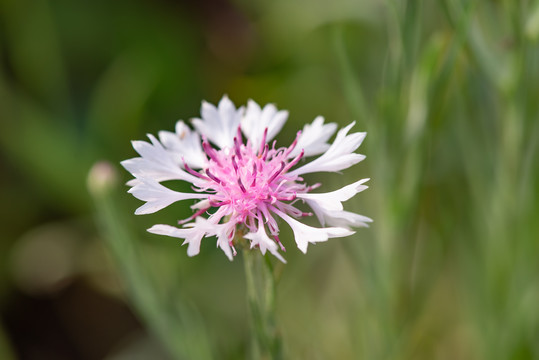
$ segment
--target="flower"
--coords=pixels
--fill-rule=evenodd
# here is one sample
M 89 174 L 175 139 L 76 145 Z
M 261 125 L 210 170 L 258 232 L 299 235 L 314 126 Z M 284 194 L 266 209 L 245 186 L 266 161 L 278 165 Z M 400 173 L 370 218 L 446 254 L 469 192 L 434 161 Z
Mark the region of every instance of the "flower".
M 159 224 L 147 230 L 152 233 L 182 238 L 187 245 L 188 256 L 198 255 L 202 238 L 216 236 L 217 244 L 231 261 L 236 253 L 234 245 L 237 236 L 249 240 L 251 248 L 258 247 L 263 255 L 268 251 L 280 260 L 286 262 L 278 250 L 286 251 L 279 238 L 278 217 L 291 227 L 298 248 L 306 254 L 308 244 L 326 241 L 330 238 L 348 236 L 354 233 L 350 228 L 366 226 L 370 218 L 344 210 L 342 203 L 368 187 L 364 183 L 370 179 L 363 179 L 330 193 L 311 193 L 321 184 L 307 185 L 301 176 L 308 173 L 341 171 L 363 160 L 366 156 L 355 153 L 367 133 L 349 133 L 354 123 L 339 130 L 332 144 L 327 142 L 338 127 L 333 123 L 326 124 L 320 116 L 302 129 L 289 147 L 277 148 L 274 139 L 288 119 L 288 112 L 279 110 L 271 103 L 262 108 L 253 101 L 249 101 L 246 108 L 237 108 L 225 95 L 216 107 L 206 102 L 202 102 L 201 117 L 192 120 L 193 130 L 181 120 L 177 122 L 175 132 L 159 131 L 159 139 L 148 133 L 150 142 L 132 141 L 133 146 L 140 156 L 121 163 L 136 178 L 128 182 L 131 194 L 146 203 L 136 210 L 134 214 L 147 214 L 156 212 L 177 201 L 194 200 L 193 215 L 178 222 L 181 227 Z M 313 215 L 294 206 L 299 200 L 311 208 L 323 227 L 318 228 L 307 225 L 297 219 Z M 175 192 L 160 183 L 168 180 L 181 180 L 192 184 L 193 193 Z M 310 162 L 299 164 L 303 157 L 321 155 Z

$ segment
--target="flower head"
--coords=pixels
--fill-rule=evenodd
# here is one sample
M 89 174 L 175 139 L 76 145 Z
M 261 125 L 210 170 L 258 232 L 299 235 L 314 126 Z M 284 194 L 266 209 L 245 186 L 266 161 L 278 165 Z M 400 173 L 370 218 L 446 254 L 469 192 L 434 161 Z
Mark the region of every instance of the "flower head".
M 273 139 L 282 128 L 288 117 L 287 111 L 279 111 L 271 103 L 263 108 L 251 100 L 245 108 L 238 108 L 225 96 L 216 107 L 206 102 L 202 103 L 201 118 L 192 119 L 193 130 L 181 120 L 177 122 L 175 133 L 165 131 L 159 132 L 159 140 L 152 135 L 148 135 L 150 142 L 133 141 L 133 146 L 140 156 L 122 162 L 123 166 L 136 177 L 127 184 L 132 186 L 129 192 L 146 203 L 136 210 L 135 214 L 150 214 L 180 200 L 195 200 L 192 217 L 179 221 L 180 228 L 167 225 L 153 225 L 148 232 L 182 238 L 188 245 L 188 256 L 198 255 L 202 238 L 216 236 L 218 245 L 231 261 L 236 253 L 234 246 L 235 238 L 240 236 L 250 241 L 251 247 L 258 247 L 263 254 L 268 251 L 285 263 L 278 249 L 286 250 L 279 239 L 279 218 L 285 221 L 292 229 L 298 248 L 305 253 L 309 244 L 354 234 L 350 227 L 366 226 L 372 219 L 344 210 L 342 203 L 366 188 L 366 178 L 329 193 L 311 193 L 321 184 L 307 185 L 300 175 L 317 172 L 338 172 L 364 160 L 364 155 L 355 153 L 367 133 L 349 133 L 354 123 L 338 131 L 332 144 L 326 143 L 338 127 L 334 123 L 324 124 L 324 119 L 319 117 L 299 131 L 289 147 L 278 147 Z M 318 228 L 307 225 L 297 220 L 314 214 L 298 209 L 295 205 L 299 201 L 305 203 L 311 208 L 323 227 Z M 181 180 L 192 184 L 193 193 L 175 192 L 160 183 L 167 180 Z M 321 155 L 310 162 L 299 164 L 303 157 Z

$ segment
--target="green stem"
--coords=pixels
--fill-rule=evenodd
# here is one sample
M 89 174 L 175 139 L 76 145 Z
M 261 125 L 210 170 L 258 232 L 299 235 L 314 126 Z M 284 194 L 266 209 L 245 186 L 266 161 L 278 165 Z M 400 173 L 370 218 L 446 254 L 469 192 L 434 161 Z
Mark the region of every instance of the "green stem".
M 259 252 L 246 248 L 243 252 L 248 304 L 250 316 L 252 336 L 251 337 L 251 353 L 253 359 L 282 359 L 282 344 L 280 336 L 277 330 L 275 318 L 275 303 L 276 283 L 273 268 L 270 261 Z

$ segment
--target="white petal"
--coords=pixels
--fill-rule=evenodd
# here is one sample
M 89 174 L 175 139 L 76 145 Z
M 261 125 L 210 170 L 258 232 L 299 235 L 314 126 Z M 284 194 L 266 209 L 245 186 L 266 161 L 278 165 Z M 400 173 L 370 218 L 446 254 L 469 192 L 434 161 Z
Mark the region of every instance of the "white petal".
M 205 237 L 217 236 L 217 244 L 224 252 L 231 262 L 233 259 L 233 255 L 227 234 L 229 232 L 231 224 L 216 224 L 211 219 L 209 220 L 202 217 L 197 217 L 194 223 L 189 223 L 184 225 L 184 228 L 178 228 L 166 225 L 155 225 L 147 231 L 157 234 L 172 236 L 186 239 L 183 244 L 187 243 L 189 244 L 187 252 L 189 256 L 193 256 L 199 254 L 201 239 Z
M 306 253 L 308 245 L 308 243 L 313 243 L 326 241 L 330 238 L 348 236 L 354 234 L 355 232 L 345 228 L 339 227 L 315 228 L 304 224 L 287 215 L 279 210 L 275 210 L 273 211 L 289 224 L 293 231 L 296 243 L 298 247 L 302 252 Z
M 316 159 L 290 172 L 291 175 L 298 175 L 315 172 L 336 172 L 347 168 L 363 160 L 365 155 L 353 153 L 361 144 L 367 133 L 354 133 L 347 135 L 348 132 L 355 123 L 355 121 L 339 131 L 334 141 L 328 150 L 322 155 Z
M 137 178 L 150 178 L 159 182 L 167 180 L 181 180 L 193 183 L 198 183 L 200 179 L 182 170 L 178 164 L 179 159 L 165 149 L 159 141 L 152 135 L 148 133 L 151 143 L 143 141 L 132 141 L 134 149 L 142 156 L 122 161 L 121 164 L 125 168 Z
M 205 236 L 206 232 L 204 226 L 200 227 L 193 223 L 191 228 L 182 228 L 182 229 L 167 225 L 155 225 L 146 231 L 156 234 L 163 235 L 185 239 L 183 244 L 188 243 L 187 255 L 191 257 L 198 254 L 200 250 L 201 239 Z
M 256 102 L 249 100 L 246 111 L 241 123 L 243 133 L 250 141 L 251 146 L 256 149 L 260 147 L 265 129 L 267 128 L 266 142 L 272 140 L 279 132 L 282 128 L 288 117 L 288 111 L 278 111 L 276 107 L 272 104 L 267 104 L 262 110 Z
M 188 256 L 194 256 L 198 254 L 200 250 L 200 246 L 202 238 L 208 236 L 213 236 L 222 229 L 225 225 L 219 225 L 202 217 L 197 217 L 194 223 L 189 223 L 184 225 L 184 228 L 178 228 L 167 225 L 155 225 L 151 228 L 147 230 L 152 233 L 185 239 L 184 244 L 188 244 L 187 252 Z
M 310 156 L 323 153 L 331 147 L 327 142 L 336 130 L 338 126 L 334 123 L 324 124 L 324 119 L 322 116 L 318 116 L 311 124 L 306 124 L 303 129 L 296 146 L 293 151 L 289 154 L 289 158 L 293 158 L 300 154 L 301 150 L 304 149 L 304 156 Z
M 141 180 L 140 180 L 136 178 L 132 179 L 126 182 L 126 185 L 130 187 L 133 187 L 141 183 Z
M 192 193 L 183 193 L 174 191 L 169 189 L 152 179 L 139 178 L 139 183 L 129 190 L 128 192 L 140 200 L 146 201 L 146 204 L 138 208 L 135 212 L 137 215 L 153 213 L 175 202 L 188 199 L 196 199 L 207 198 L 208 194 Z
M 192 169 L 197 169 L 204 168 L 207 164 L 207 158 L 203 150 L 202 150 L 200 137 L 197 132 L 191 130 L 184 122 L 180 120 L 176 124 L 176 133 L 165 131 L 159 131 L 159 138 L 164 147 L 170 152 L 171 152 L 177 163 L 182 166 L 184 160 Z
M 368 223 L 374 221 L 370 218 L 362 215 L 347 211 L 339 211 L 327 214 L 324 218 L 327 224 L 333 226 L 337 226 L 346 228 L 355 227 L 369 227 Z
M 368 177 L 367 179 L 363 179 L 332 192 L 324 193 L 301 193 L 297 194 L 297 197 L 305 200 L 308 204 L 315 203 L 329 212 L 332 211 L 339 211 L 343 210 L 342 202 L 348 200 L 356 194 L 368 188 L 364 183 L 369 180 Z
M 221 148 L 229 147 L 233 147 L 233 139 L 236 135 L 243 113 L 243 107 L 236 109 L 234 105 L 225 94 L 217 107 L 204 101 L 201 110 L 202 119 L 197 118 L 192 120 L 193 125 L 199 133 L 205 136 L 210 141 Z
M 251 248 L 252 248 L 258 245 L 261 252 L 264 256 L 267 250 L 268 250 L 277 258 L 284 263 L 287 261 L 279 254 L 278 249 L 278 245 L 270 238 L 268 236 L 264 228 L 263 221 L 260 219 L 258 231 L 255 233 L 249 233 L 243 237 L 247 239 L 251 240 Z
M 348 229 L 351 227 L 368 227 L 368 223 L 373 221 L 368 217 L 351 212 L 342 210 L 343 211 L 329 211 L 315 202 L 310 202 L 309 205 L 313 210 L 320 222 L 322 226 L 328 225 L 333 226 L 342 227 Z
M 221 231 L 221 232 L 217 234 L 218 239 L 217 242 L 218 247 L 220 247 L 223 251 L 230 261 L 233 261 L 233 255 L 232 250 L 230 246 L 228 236 L 227 236 L 225 231 Z
M 210 208 L 210 203 L 209 199 L 204 199 L 190 206 L 191 209 L 196 210 L 205 209 Z

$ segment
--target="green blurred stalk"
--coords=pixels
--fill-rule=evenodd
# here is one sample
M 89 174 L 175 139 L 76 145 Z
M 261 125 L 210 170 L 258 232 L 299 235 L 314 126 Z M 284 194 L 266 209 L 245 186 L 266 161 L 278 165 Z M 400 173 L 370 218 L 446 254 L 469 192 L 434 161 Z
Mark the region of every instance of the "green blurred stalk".
M 276 282 L 272 265 L 269 259 L 264 256 L 258 251 L 254 251 L 245 246 L 243 253 L 244 265 L 246 280 L 247 296 L 251 325 L 251 355 L 253 359 L 283 359 L 282 348 L 282 342 L 276 326 L 275 312 Z
M 344 35 L 343 24 L 337 24 L 332 28 L 333 44 L 337 60 L 341 71 L 342 85 L 344 89 L 343 93 L 346 98 L 346 101 L 355 117 L 359 120 L 367 122 L 369 121 L 371 117 L 362 86 L 357 75 L 354 70 L 347 53 Z
M 108 247 L 114 257 L 127 288 L 128 295 L 143 321 L 147 324 L 149 328 L 167 348 L 174 359 L 212 359 L 211 347 L 197 314 L 177 298 L 170 299 L 160 295 L 156 282 L 152 280 L 141 257 L 140 240 L 126 225 L 123 209 L 119 206 L 121 202 L 119 196 L 122 190 L 117 186 L 117 179 L 116 169 L 107 163 L 97 163 L 92 169 L 88 177 L 88 186 L 94 199 L 97 211 L 97 218 Z
M 534 299 L 536 269 L 533 258 L 529 254 L 535 254 L 536 235 L 526 233 L 528 213 L 532 210 L 527 207 L 527 198 L 531 197 L 530 187 L 524 186 L 532 183 L 526 168 L 526 143 L 531 137 L 526 136 L 527 121 L 533 118 L 527 107 L 528 78 L 532 74 L 526 66 L 531 63 L 531 43 L 526 42 L 523 15 L 525 6 L 516 2 L 505 1 L 498 9 L 502 15 L 499 27 L 506 28 L 512 43 L 500 52 L 496 47 L 488 46 L 489 33 L 478 26 L 481 17 L 475 7 L 464 7 L 465 1 L 446 1 L 448 9 L 453 11 L 455 20 L 465 15 L 466 22 L 453 23 L 462 43 L 469 51 L 479 68 L 494 86 L 490 88 L 498 108 L 490 122 L 500 131 L 484 144 L 491 142 L 496 153 L 496 161 L 491 165 L 483 165 L 490 149 L 483 149 L 477 142 L 477 135 L 473 133 L 463 141 L 467 153 L 478 153 L 484 156 L 466 157 L 465 163 L 471 189 L 475 195 L 469 204 L 474 219 L 470 233 L 471 239 L 477 239 L 478 251 L 470 253 L 468 244 L 462 249 L 467 268 L 464 282 L 468 298 L 470 318 L 477 334 L 477 344 L 484 359 L 528 358 L 523 355 L 532 353 L 534 340 L 527 333 L 536 326 L 537 322 L 532 313 L 526 307 L 529 299 Z M 462 125 L 462 134 L 470 133 L 468 121 Z
M 334 32 L 336 56 L 340 66 L 343 90 L 350 110 L 367 130 L 369 139 L 366 144 L 371 173 L 376 185 L 372 190 L 375 223 L 370 231 L 374 239 L 350 244 L 346 252 L 356 267 L 362 293 L 358 306 L 359 318 L 355 330 L 356 351 L 365 359 L 375 358 L 390 359 L 407 358 L 418 340 L 415 329 L 424 329 L 425 305 L 429 300 L 430 288 L 438 275 L 434 271 L 430 276 L 417 275 L 422 266 L 420 259 L 426 250 L 421 249 L 424 237 L 420 204 L 429 159 L 425 151 L 428 146 L 433 108 L 441 103 L 448 86 L 443 67 L 447 43 L 444 37 L 435 32 L 422 41 L 424 3 L 420 1 L 399 2 L 386 0 L 388 49 L 384 61 L 384 74 L 380 88 L 374 91 L 375 96 L 370 108 L 366 110 L 361 81 L 356 75 L 343 41 L 344 35 L 342 29 Z

